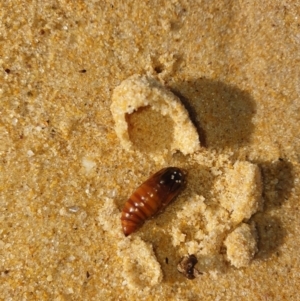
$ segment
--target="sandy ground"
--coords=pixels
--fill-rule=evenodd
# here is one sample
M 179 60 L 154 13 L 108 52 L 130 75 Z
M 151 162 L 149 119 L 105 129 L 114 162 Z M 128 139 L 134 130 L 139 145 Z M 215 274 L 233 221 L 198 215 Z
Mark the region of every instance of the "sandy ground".
M 299 300 L 300 266 L 299 239 L 300 111 L 300 1 L 295 1 L 82 1 L 14 1 L 0 2 L 0 300 L 264 300 Z M 196 199 L 210 208 L 212 219 L 216 215 L 212 205 L 216 197 L 218 177 L 224 175 L 236 162 L 249 162 L 258 166 L 262 175 L 264 207 L 246 222 L 256 224 L 258 239 L 256 256 L 248 266 L 238 268 L 226 261 L 226 251 L 221 245 L 213 257 L 199 258 L 198 268 L 204 274 L 192 281 L 177 272 L 177 265 L 186 247 L 177 248 L 171 234 L 178 222 L 184 228 L 184 209 L 188 200 Z M 136 148 L 132 151 L 124 150 L 115 132 L 115 125 L 110 109 L 114 89 L 132 74 L 151 74 L 178 97 L 187 109 L 200 136 L 201 148 L 199 152 L 188 155 L 164 153 L 172 138 L 172 120 L 146 108 L 127 117 L 131 127 L 130 137 Z M 123 205 L 135 188 L 157 170 L 174 164 L 188 171 L 186 189 L 164 213 L 146 223 L 139 231 L 125 239 L 122 235 L 119 219 Z M 192 240 L 191 235 L 187 229 L 186 238 Z

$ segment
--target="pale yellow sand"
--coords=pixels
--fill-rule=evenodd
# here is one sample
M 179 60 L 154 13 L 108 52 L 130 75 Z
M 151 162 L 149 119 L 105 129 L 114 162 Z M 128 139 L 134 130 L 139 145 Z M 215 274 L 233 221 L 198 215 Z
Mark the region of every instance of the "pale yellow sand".
M 230 2 L 226 1 L 42 1 L 34 2 L 14 0 L 0 3 L 0 168 L 0 297 L 4 300 L 297 300 L 300 280 L 299 238 L 300 112 L 300 72 L 299 1 Z M 154 76 L 178 97 L 188 111 L 200 137 L 202 146 L 198 152 L 163 152 L 172 148 L 174 121 L 171 115 L 162 116 L 161 112 L 146 108 L 126 117 L 130 127 L 130 138 L 137 150 L 128 151 L 123 148 L 115 130 L 115 123 L 110 109 L 114 89 L 123 81 L 135 74 Z M 187 187 L 166 211 L 148 222 L 135 234 L 125 239 L 120 226 L 120 211 L 131 192 L 151 174 L 163 167 L 175 165 L 187 169 Z M 251 229 L 235 223 L 228 216 L 232 203 L 227 198 L 239 192 L 235 188 L 238 168 L 243 169 L 241 187 L 259 187 L 257 168 L 261 171 L 264 206 L 257 201 L 245 218 Z M 190 281 L 177 271 L 177 262 L 189 251 L 194 251 L 198 258 L 197 269 L 204 273 L 201 277 Z M 241 195 L 248 197 L 256 194 L 251 190 L 242 190 Z M 189 213 L 197 212 L 197 220 L 189 219 Z M 248 248 L 237 247 L 239 241 Z M 242 185 L 249 180 L 250 186 Z

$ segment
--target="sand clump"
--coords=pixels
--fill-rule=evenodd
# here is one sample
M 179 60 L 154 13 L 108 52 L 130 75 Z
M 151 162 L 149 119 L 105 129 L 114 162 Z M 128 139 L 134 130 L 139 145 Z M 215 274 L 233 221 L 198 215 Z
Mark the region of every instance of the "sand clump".
M 157 260 L 151 244 L 145 242 L 139 237 L 132 237 L 132 236 L 125 238 L 122 232 L 120 217 L 120 213 L 112 198 L 107 198 L 99 211 L 98 217 L 98 221 L 103 230 L 110 233 L 113 233 L 117 241 L 117 253 L 122 263 L 121 275 L 124 279 L 123 284 L 127 286 L 131 289 L 144 290 L 150 290 L 150 288 L 160 283 L 163 277 L 160 265 Z
M 195 194 L 190 196 L 180 212 L 179 211 L 173 221 L 172 232 L 171 231 L 173 245 L 178 248 L 179 252 L 182 256 L 186 254 L 195 254 L 203 258 L 202 267 L 206 269 L 220 270 L 224 262 L 228 258 L 233 266 L 240 267 L 248 265 L 254 256 L 256 251 L 257 236 L 255 230 L 255 226 L 253 223 L 250 231 L 246 232 L 245 227 L 250 225 L 242 223 L 249 221 L 252 215 L 262 208 L 262 189 L 260 172 L 257 166 L 248 162 L 238 161 L 231 166 L 225 167 L 224 172 L 216 178 L 214 190 L 215 196 L 207 201 L 203 196 Z M 224 247 L 227 248 L 227 256 L 219 256 L 222 252 Z M 241 244 L 242 236 L 249 238 L 248 243 L 245 239 Z M 207 262 L 207 258 L 212 259 Z
M 115 122 L 115 131 L 124 149 L 128 151 L 136 150 L 134 144 L 130 138 L 130 129 L 128 125 L 126 115 L 135 113 L 141 108 L 150 106 L 152 110 L 159 111 L 163 117 L 169 118 L 173 123 L 168 152 L 172 154 L 179 150 L 184 155 L 193 155 L 194 164 L 205 164 L 214 176 L 215 180 L 212 186 L 211 198 L 206 198 L 198 193 L 192 192 L 187 197 L 182 209 L 175 213 L 170 230 L 172 245 L 176 248 L 178 255 L 182 257 L 193 254 L 198 258 L 198 265 L 202 271 L 221 271 L 227 261 L 237 268 L 248 266 L 257 251 L 257 236 L 254 222 L 249 221 L 253 215 L 262 208 L 262 183 L 260 171 L 257 165 L 246 161 L 231 162 L 230 158 L 220 154 L 212 153 L 200 148 L 198 133 L 189 118 L 188 113 L 177 97 L 168 90 L 157 80 L 148 76 L 133 75 L 115 88 L 112 99 L 111 111 Z M 119 254 L 123 259 L 124 268 L 123 275 L 127 285 L 132 288 L 137 288 L 146 283 L 149 288 L 162 282 L 162 272 L 151 245 L 145 242 L 138 236 L 124 239 L 120 233 L 120 214 L 116 207 L 112 209 L 103 207 L 100 220 L 104 229 L 116 228 L 115 222 L 119 224 L 116 231 L 121 240 L 118 246 Z M 153 120 L 149 119 L 144 122 L 144 126 L 151 129 Z M 160 156 L 159 151 L 152 156 Z M 152 139 L 145 141 L 150 145 Z M 106 221 L 111 224 L 107 226 Z
M 249 265 L 249 264 L 257 251 L 257 242 L 256 244 L 257 236 L 256 230 L 254 224 L 248 225 L 250 224 L 243 223 L 235 228 L 227 237 L 224 243 L 227 249 L 227 254 L 228 258 L 232 265 L 238 268 L 243 267 Z
M 151 244 L 145 242 L 139 237 L 135 237 L 131 239 L 125 239 L 120 242 L 118 246 L 119 250 L 118 255 L 122 258 L 123 262 L 123 267 L 122 272 L 126 285 L 131 289 L 145 290 L 148 291 L 154 286 L 158 285 L 162 280 L 163 276 L 160 264 L 157 260 L 155 255 Z
M 152 77 L 136 75 L 133 75 L 121 83 L 114 91 L 112 97 L 111 111 L 115 122 L 115 130 L 123 148 L 129 150 L 134 146 L 130 138 L 130 129 L 126 120 L 126 116 L 133 114 L 140 109 L 149 107 L 153 110 L 160 113 L 163 118 L 169 117 L 173 132 L 168 140 L 170 141 L 169 150 L 172 154 L 179 150 L 185 155 L 193 153 L 200 149 L 199 138 L 196 129 L 190 119 L 188 113 L 177 97 L 162 85 L 159 81 Z M 147 142 L 150 146 L 152 142 L 149 137 L 151 137 L 150 133 L 153 129 L 153 122 L 146 133 Z M 146 128 L 150 124 L 144 121 L 142 127 Z M 162 131 L 157 131 L 155 139 L 160 135 Z M 163 119 L 159 118 L 156 123 L 160 123 Z

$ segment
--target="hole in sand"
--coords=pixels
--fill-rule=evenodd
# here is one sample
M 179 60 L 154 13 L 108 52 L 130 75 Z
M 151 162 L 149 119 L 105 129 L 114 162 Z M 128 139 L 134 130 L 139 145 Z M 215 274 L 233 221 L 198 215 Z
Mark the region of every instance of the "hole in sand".
M 133 143 L 133 147 L 145 153 L 151 152 L 152 153 L 162 152 L 165 149 L 170 149 L 173 141 L 174 122 L 168 115 L 164 116 L 159 112 L 152 109 L 151 106 L 148 106 L 140 108 L 136 111 L 131 114 L 126 114 L 126 120 L 128 125 L 128 129 L 129 137 L 132 143 Z

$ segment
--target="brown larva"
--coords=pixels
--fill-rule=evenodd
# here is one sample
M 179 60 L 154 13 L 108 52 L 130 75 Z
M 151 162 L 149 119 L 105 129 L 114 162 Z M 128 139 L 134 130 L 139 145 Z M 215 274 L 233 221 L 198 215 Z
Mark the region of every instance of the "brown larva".
M 159 171 L 153 175 L 136 189 L 125 204 L 122 212 L 121 221 L 124 234 L 127 236 L 135 231 L 143 224 L 145 220 L 153 216 L 164 209 L 178 194 L 183 187 L 185 175 L 183 171 L 176 167 L 168 167 Z

